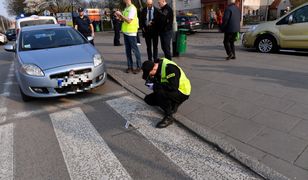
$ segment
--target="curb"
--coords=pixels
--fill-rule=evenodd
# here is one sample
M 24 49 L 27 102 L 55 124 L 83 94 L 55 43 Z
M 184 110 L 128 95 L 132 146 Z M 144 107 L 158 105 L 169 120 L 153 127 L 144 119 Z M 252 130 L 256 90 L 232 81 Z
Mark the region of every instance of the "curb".
M 204 127 L 200 128 L 198 125 L 180 114 L 176 114 L 175 117 L 178 123 L 182 124 L 185 127 L 207 142 L 211 144 L 223 153 L 234 159 L 251 170 L 265 179 L 282 180 L 287 180 L 290 179 L 275 170 L 267 166 L 260 162 L 256 159 L 240 151 L 233 145 L 228 142 L 222 138 L 222 134 L 218 132 L 208 128 Z M 142 99 L 145 97 L 145 94 L 136 88 L 130 85 L 110 70 L 108 72 L 108 76 L 120 85 L 129 91 L 136 96 Z

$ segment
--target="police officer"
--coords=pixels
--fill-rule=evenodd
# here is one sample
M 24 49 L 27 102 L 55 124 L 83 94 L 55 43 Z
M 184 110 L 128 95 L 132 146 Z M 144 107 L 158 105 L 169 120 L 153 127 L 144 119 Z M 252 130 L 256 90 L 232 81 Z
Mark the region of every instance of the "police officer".
M 94 29 L 93 25 L 90 20 L 87 16 L 84 16 L 84 9 L 80 7 L 81 8 L 78 8 L 79 17 L 76 18 L 76 20 L 75 29 L 79 31 L 83 36 L 87 38 L 87 37 L 92 36 L 94 39 Z M 89 42 L 92 42 L 90 43 L 94 45 L 94 40 L 93 40 Z
M 145 61 L 142 65 L 143 74 L 142 77 L 146 82 L 146 86 L 153 90 L 153 93 L 145 96 L 144 101 L 148 104 L 152 106 L 158 106 L 164 110 L 164 118 L 155 126 L 158 128 L 164 128 L 168 126 L 174 122 L 173 114 L 176 113 L 178 108 L 184 101 L 188 99 L 191 91 L 191 85 L 189 80 L 186 76 L 183 70 L 174 62 L 165 58 L 161 59 L 157 59 L 155 63 L 151 61 Z

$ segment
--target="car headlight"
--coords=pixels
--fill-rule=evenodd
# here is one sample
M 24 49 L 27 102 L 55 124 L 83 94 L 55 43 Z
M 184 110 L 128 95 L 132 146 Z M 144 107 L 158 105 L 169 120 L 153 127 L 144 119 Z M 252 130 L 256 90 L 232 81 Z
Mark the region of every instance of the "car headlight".
M 41 77 L 45 75 L 44 74 L 42 70 L 37 66 L 32 64 L 26 64 L 22 65 L 22 71 L 27 74 L 33 76 L 37 76 Z
M 93 58 L 94 66 L 94 67 L 98 66 L 103 63 L 103 59 L 101 55 L 100 54 L 96 54 L 96 56 L 95 54 Z
M 247 30 L 251 32 L 254 31 L 257 27 L 258 25 L 254 25 L 252 26 Z

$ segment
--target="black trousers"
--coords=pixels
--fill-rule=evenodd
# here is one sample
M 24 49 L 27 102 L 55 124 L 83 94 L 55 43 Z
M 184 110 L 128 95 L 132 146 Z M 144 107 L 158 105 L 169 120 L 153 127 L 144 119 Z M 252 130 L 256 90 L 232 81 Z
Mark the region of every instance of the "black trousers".
M 114 45 L 120 45 L 120 32 L 121 24 L 119 23 L 114 23 Z
M 158 34 L 152 33 L 144 33 L 145 40 L 147 48 L 147 50 L 148 60 L 152 61 L 153 60 L 157 60 L 158 56 Z M 153 50 L 152 52 L 152 48 L 153 46 Z
M 236 33 L 224 33 L 224 41 L 223 41 L 226 52 L 228 56 L 235 56 L 235 48 L 234 44 L 236 36 Z
M 178 106 L 182 104 L 183 102 L 189 98 L 189 96 L 183 94 L 178 91 L 174 92 L 170 92 L 163 89 L 160 89 L 150 94 L 145 96 L 144 101 L 149 105 L 154 106 L 158 106 L 162 109 L 164 110 L 165 116 L 172 116 L 172 114 L 176 113 Z
M 165 32 L 161 32 L 160 35 L 161 46 L 164 53 L 165 58 L 170 59 L 168 60 L 172 60 L 171 47 L 172 34 L 173 34 L 172 30 Z

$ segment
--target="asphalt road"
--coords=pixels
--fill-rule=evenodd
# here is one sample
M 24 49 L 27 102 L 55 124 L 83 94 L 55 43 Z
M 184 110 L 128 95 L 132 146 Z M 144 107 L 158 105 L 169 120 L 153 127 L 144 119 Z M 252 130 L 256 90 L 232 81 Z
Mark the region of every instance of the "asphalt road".
M 180 125 L 175 125 L 169 128 L 160 130 L 154 128 L 156 124 L 162 117 L 161 113 L 143 102 L 109 79 L 103 86 L 89 92 L 60 98 L 39 99 L 26 103 L 21 100 L 18 87 L 13 73 L 12 62 L 13 54 L 6 52 L 0 46 L 0 179 L 32 180 L 39 179 L 127 179 L 261 179 L 257 175 L 233 160 L 217 151 Z

